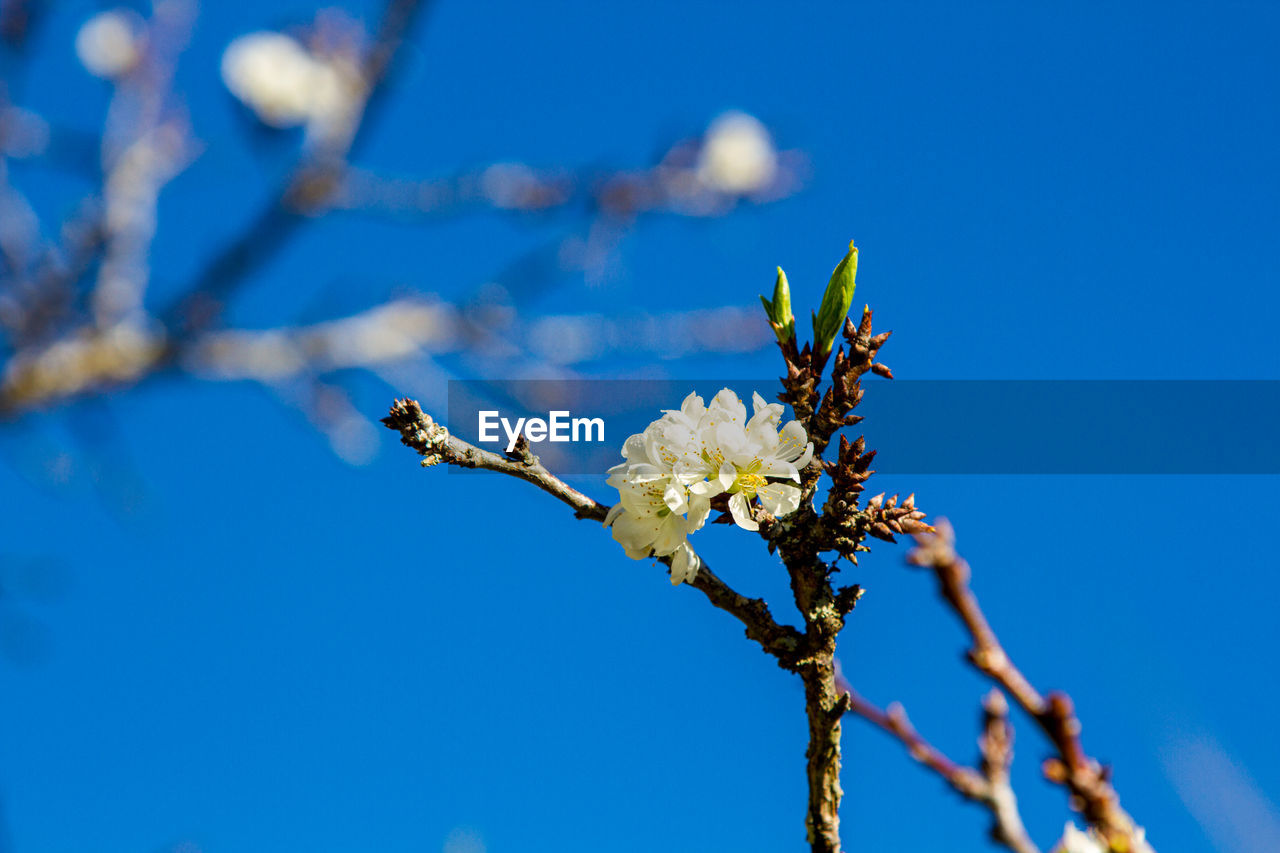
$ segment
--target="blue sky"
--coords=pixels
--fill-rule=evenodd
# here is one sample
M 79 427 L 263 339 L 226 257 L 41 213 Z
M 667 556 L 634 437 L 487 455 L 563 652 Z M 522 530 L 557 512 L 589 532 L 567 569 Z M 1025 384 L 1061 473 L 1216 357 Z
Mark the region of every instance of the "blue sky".
M 158 851 L 186 841 L 204 850 L 433 851 L 468 832 L 490 850 L 802 850 L 804 720 L 802 691 L 693 590 L 671 588 L 659 567 L 627 560 L 609 537 L 520 482 L 420 470 L 389 432 L 373 465 L 345 466 L 298 414 L 254 386 L 154 382 L 112 400 L 115 443 L 58 489 L 30 473 L 81 424 L 106 429 L 87 405 L 28 419 L 2 441 L 0 554 L 60 565 L 49 593 L 0 600 L 40 630 L 39 653 L 0 662 L 0 851 Z M 786 266 L 797 306 L 813 305 L 850 236 L 861 246 L 858 296 L 895 335 L 882 354 L 900 378 L 1274 379 L 1280 125 L 1275 5 L 1150 3 L 1052 10 L 1038 4 L 500 4 L 440 3 L 420 28 L 360 164 L 422 178 L 502 158 L 537 164 L 637 164 L 727 107 L 760 115 L 784 147 L 808 151 L 813 178 L 800 196 L 716 221 L 657 220 L 625 240 L 603 284 L 571 279 L 520 304 L 527 313 L 664 311 L 753 303 Z M 1121 798 L 1162 852 L 1274 849 L 1280 751 L 1273 724 L 1277 657 L 1274 476 L 905 476 L 883 477 L 876 489 L 915 491 L 923 508 L 954 521 L 979 594 L 1006 646 L 1037 685 L 1067 689 L 1077 702 L 1089 751 L 1114 765 Z M 397 287 L 463 298 L 522 251 L 574 226 L 477 216 L 453 223 L 387 224 L 341 214 L 316 223 L 251 281 L 232 318 L 246 324 L 335 316 Z M 206 152 L 164 199 L 154 261 L 157 294 L 182 281 L 246 220 L 288 160 L 287 143 L 255 144 L 220 86 L 217 57 L 234 35 L 310 19 L 310 2 L 206 3 L 179 75 Z M 869 589 L 843 637 L 845 670 L 868 699 L 903 701 L 919 729 L 956 759 L 972 760 L 982 682 L 962 665 L 963 636 L 922 575 L 901 566 L 901 550 L 883 545 L 846 576 Z M 984 813 L 959 801 L 879 733 L 851 720 L 845 734 L 844 829 L 849 850 L 986 850 Z M 96 128 L 106 92 L 74 62 L 72 34 L 96 4 L 59 2 L 38 41 L 22 104 L 72 127 Z M 743 532 L 719 527 L 698 535 L 716 573 L 789 613 L 783 569 Z M 1061 793 L 1038 778 L 1044 743 L 1019 719 L 1015 776 L 1032 835 L 1047 849 L 1069 815 Z M 62 216 L 86 185 L 36 169 L 16 173 L 46 217 Z M 680 375 L 774 376 L 774 352 L 666 363 Z M 93 464 L 137 480 L 138 506 L 123 514 L 91 487 Z M 399 389 L 360 382 L 357 400 L 376 417 Z M 606 377 L 637 365 L 604 363 L 593 372 Z M 608 499 L 602 478 L 581 486 Z

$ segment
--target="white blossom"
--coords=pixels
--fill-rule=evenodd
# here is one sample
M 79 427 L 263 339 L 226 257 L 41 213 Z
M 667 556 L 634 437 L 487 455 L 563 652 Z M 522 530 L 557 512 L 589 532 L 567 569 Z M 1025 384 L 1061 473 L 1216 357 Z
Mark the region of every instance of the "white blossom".
M 608 483 L 619 490 L 620 500 L 609 512 L 604 524 L 611 527 L 613 537 L 632 559 L 668 556 L 672 558 L 672 583 L 677 584 L 692 579 L 700 564 L 687 541 L 687 535 L 702 527 L 709 513 L 709 487 L 691 488 L 674 477 L 668 459 L 662 452 L 664 421 L 660 419 L 649 426 L 645 432 L 628 437 L 622 452 L 626 461 L 610 469 Z
M 736 195 L 746 195 L 762 190 L 773 181 L 778 169 L 777 153 L 769 132 L 759 120 L 748 114 L 734 111 L 726 113 L 714 120 L 708 129 L 700 153 L 697 169 L 698 178 L 703 184 L 719 192 Z
M 344 71 L 334 62 L 316 57 L 296 40 L 282 33 L 264 31 L 247 34 L 236 39 L 224 51 L 221 68 L 223 80 L 229 91 L 268 125 L 279 128 L 331 123 L 341 120 L 351 108 L 353 88 Z
M 801 493 L 798 487 L 774 479 L 799 480 L 799 472 L 812 458 L 813 449 L 801 424 L 793 421 L 779 429 L 784 406 L 768 403 L 758 394 L 753 395 L 754 414 L 748 419 L 745 406 L 733 391 L 727 388 L 718 393 L 708 407 L 695 392 L 687 396 L 678 410 L 668 410 L 641 433 L 628 438 L 621 453 L 626 461 L 609 470 L 609 484 L 619 490 L 620 502 L 612 508 L 606 522 L 632 559 L 671 555 L 673 584 L 693 578 L 700 563 L 686 540 L 703 526 L 709 514 L 711 499 L 727 493 L 730 512 L 737 524 L 747 530 L 759 529 L 752 512 L 753 501 L 778 518 L 798 509 Z
M 93 75 L 108 79 L 116 78 L 135 66 L 140 56 L 140 23 L 133 14 L 125 10 L 107 10 L 99 13 L 88 19 L 78 30 L 75 41 L 76 54 L 82 65 Z
M 701 437 L 708 463 L 717 465 L 715 476 L 722 490 L 730 495 L 729 508 L 736 524 L 748 530 L 758 530 L 758 524 L 752 517 L 750 506 L 752 500 L 758 500 L 761 506 L 775 517 L 787 516 L 798 508 L 801 493 L 798 487 L 784 483 L 771 482 L 769 478 L 783 478 L 799 482 L 799 471 L 812 460 L 813 448 L 802 425 L 794 420 L 778 430 L 783 410 L 782 404 L 768 404 L 758 393 L 753 395 L 754 412 L 750 420 L 746 418 L 745 407 L 732 391 L 724 389 L 713 400 L 707 411 Z

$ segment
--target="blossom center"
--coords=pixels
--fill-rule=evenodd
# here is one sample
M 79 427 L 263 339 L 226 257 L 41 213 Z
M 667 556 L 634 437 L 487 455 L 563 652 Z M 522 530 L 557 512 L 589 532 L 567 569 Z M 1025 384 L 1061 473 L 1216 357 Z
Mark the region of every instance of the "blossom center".
M 758 458 L 744 467 L 740 467 L 735 462 L 734 467 L 737 472 L 737 476 L 728 490 L 729 493 L 741 492 L 748 498 L 754 498 L 757 492 L 767 484 L 767 479 L 759 473 L 763 463 Z

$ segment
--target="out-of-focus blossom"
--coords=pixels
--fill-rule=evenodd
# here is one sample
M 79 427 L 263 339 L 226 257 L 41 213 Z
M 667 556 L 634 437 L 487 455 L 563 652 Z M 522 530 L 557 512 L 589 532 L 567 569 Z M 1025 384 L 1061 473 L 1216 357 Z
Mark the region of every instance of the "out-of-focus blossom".
M 773 141 L 766 127 L 756 117 L 740 112 L 728 112 L 714 120 L 707 131 L 699 157 L 697 174 L 700 181 L 716 191 L 737 195 L 747 195 L 764 189 L 773 181 L 778 169 L 778 157 Z
M 282 33 L 264 31 L 247 34 L 236 39 L 224 51 L 221 69 L 223 80 L 229 91 L 256 114 L 261 121 L 273 127 L 283 128 L 330 123 L 346 116 L 353 101 L 353 87 L 347 74 L 334 62 L 317 58 L 296 40 Z
M 1055 849 L 1055 853 L 1106 853 L 1106 847 L 1090 832 L 1082 831 L 1073 822 L 1066 822 L 1062 837 L 1058 845 Z
M 78 31 L 75 42 L 75 49 L 80 62 L 92 75 L 107 79 L 114 79 L 126 73 L 136 65 L 141 54 L 142 27 L 141 22 L 134 13 L 118 9 L 98 13 L 85 22 Z

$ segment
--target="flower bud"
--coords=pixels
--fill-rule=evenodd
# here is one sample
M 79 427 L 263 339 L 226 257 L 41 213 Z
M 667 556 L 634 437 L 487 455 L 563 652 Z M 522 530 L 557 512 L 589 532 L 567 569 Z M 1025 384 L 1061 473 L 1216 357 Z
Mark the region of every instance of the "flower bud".
M 760 297 L 771 326 L 780 343 L 785 343 L 794 337 L 794 318 L 791 310 L 789 284 L 784 272 L 779 266 L 772 301 Z
M 855 292 L 858 251 L 851 240 L 848 252 L 833 271 L 819 310 L 813 320 L 815 354 L 824 359 L 831 352 L 835 339 L 845 322 Z

